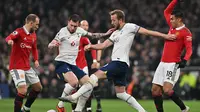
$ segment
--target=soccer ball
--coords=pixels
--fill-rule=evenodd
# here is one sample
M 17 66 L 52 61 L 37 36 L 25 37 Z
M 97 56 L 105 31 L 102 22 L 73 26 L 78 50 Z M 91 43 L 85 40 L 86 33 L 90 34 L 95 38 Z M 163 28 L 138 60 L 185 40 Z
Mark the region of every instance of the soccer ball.
M 55 110 L 51 109 L 51 110 L 46 111 L 48 112 L 57 112 Z

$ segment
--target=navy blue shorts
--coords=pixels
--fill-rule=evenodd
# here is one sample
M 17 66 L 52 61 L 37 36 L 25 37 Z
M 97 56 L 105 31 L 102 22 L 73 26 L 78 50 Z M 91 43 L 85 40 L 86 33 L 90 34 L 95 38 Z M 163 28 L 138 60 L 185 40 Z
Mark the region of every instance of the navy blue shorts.
M 56 68 L 55 69 L 56 74 L 58 74 L 61 80 L 64 80 L 63 74 L 68 72 L 71 71 L 75 74 L 78 79 L 80 79 L 87 74 L 81 70 L 81 69 L 74 65 L 69 64 L 65 62 L 60 61 L 56 61 L 55 64 Z
M 128 65 L 124 62 L 118 61 L 114 61 L 110 62 L 110 63 L 106 65 L 99 69 L 105 72 L 107 77 L 109 80 L 113 80 L 115 86 L 126 86 L 126 74 L 128 69 Z

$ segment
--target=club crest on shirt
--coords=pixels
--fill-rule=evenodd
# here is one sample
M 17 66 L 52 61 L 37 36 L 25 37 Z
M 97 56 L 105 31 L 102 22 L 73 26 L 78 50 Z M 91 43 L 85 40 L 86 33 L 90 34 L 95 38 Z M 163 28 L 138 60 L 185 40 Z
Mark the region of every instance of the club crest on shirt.
M 181 33 L 178 32 L 176 32 L 175 35 L 177 36 Z

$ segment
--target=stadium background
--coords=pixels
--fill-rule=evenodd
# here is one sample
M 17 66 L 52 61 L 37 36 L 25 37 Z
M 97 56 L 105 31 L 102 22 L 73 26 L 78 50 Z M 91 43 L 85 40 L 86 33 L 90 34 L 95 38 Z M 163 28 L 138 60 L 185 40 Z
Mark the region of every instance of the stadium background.
M 35 13 L 41 18 L 40 27 L 37 32 L 40 67 L 37 71 L 40 77 L 43 86 L 43 90 L 39 97 L 44 98 L 56 98 L 61 94 L 63 87 L 63 83 L 58 80 L 55 76 L 53 61 L 56 55 L 56 51 L 51 51 L 47 49 L 47 45 L 54 37 L 61 27 L 65 26 L 67 17 L 75 12 L 80 15 L 82 19 L 88 20 L 90 25 L 89 32 L 106 32 L 110 27 L 110 20 L 109 11 L 116 9 L 122 9 L 126 14 L 126 21 L 135 23 L 138 25 L 154 30 L 156 30 L 167 33 L 169 28 L 164 19 L 163 12 L 170 0 L 97 0 L 43 0 L 39 1 L 31 0 L 1 0 L 0 3 L 0 98 L 9 98 L 14 96 L 16 91 L 13 84 L 12 79 L 9 74 L 8 68 L 10 48 L 5 41 L 5 37 L 18 27 L 21 27 L 24 23 L 24 18 L 30 13 Z M 151 99 L 151 83 L 154 72 L 160 60 L 164 41 L 162 39 L 145 37 L 141 35 L 137 35 L 133 43 L 130 54 L 131 65 L 128 74 L 127 81 L 130 82 L 133 77 L 134 85 L 132 93 L 133 96 L 139 99 Z M 187 6 L 183 9 L 185 12 L 185 24 L 193 32 L 193 54 L 191 59 L 189 62 L 189 67 L 182 69 L 181 77 L 176 85 L 176 89 L 183 99 L 188 100 L 200 100 L 200 67 L 200 45 L 199 47 L 200 35 L 200 0 L 187 0 Z M 115 95 L 112 84 L 106 80 L 100 82 L 101 93 L 103 98 L 115 98 Z M 110 60 L 111 48 L 103 51 L 103 55 L 101 61 L 101 65 L 107 64 Z M 5 100 L 0 100 L 1 102 Z

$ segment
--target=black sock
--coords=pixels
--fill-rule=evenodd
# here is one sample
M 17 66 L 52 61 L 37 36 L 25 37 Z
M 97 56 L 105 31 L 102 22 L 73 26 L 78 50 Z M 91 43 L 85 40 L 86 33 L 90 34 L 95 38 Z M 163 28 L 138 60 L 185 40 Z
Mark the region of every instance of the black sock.
M 25 104 L 26 107 L 30 108 L 32 104 L 35 100 L 40 92 L 33 90 L 31 90 L 28 97 L 27 96 L 27 100 Z
M 163 100 L 162 95 L 158 95 L 160 96 L 153 96 L 155 107 L 156 105 L 157 112 L 164 112 L 163 107 Z
M 169 98 L 173 100 L 180 108 L 182 110 L 186 109 L 186 107 L 183 102 L 173 90 L 168 93 Z
M 92 94 L 88 99 L 86 103 L 86 109 L 89 108 L 91 108 L 92 96 Z
M 75 109 L 77 105 L 76 103 L 73 103 L 71 104 L 72 110 L 76 110 Z
M 15 98 L 14 105 L 14 112 L 20 112 L 21 111 L 22 103 L 23 105 L 23 100 L 25 96 L 25 95 L 18 93 Z
M 98 86 L 94 88 L 94 95 L 96 99 L 97 103 L 97 109 L 101 109 L 101 102 L 100 93 L 99 86 Z

